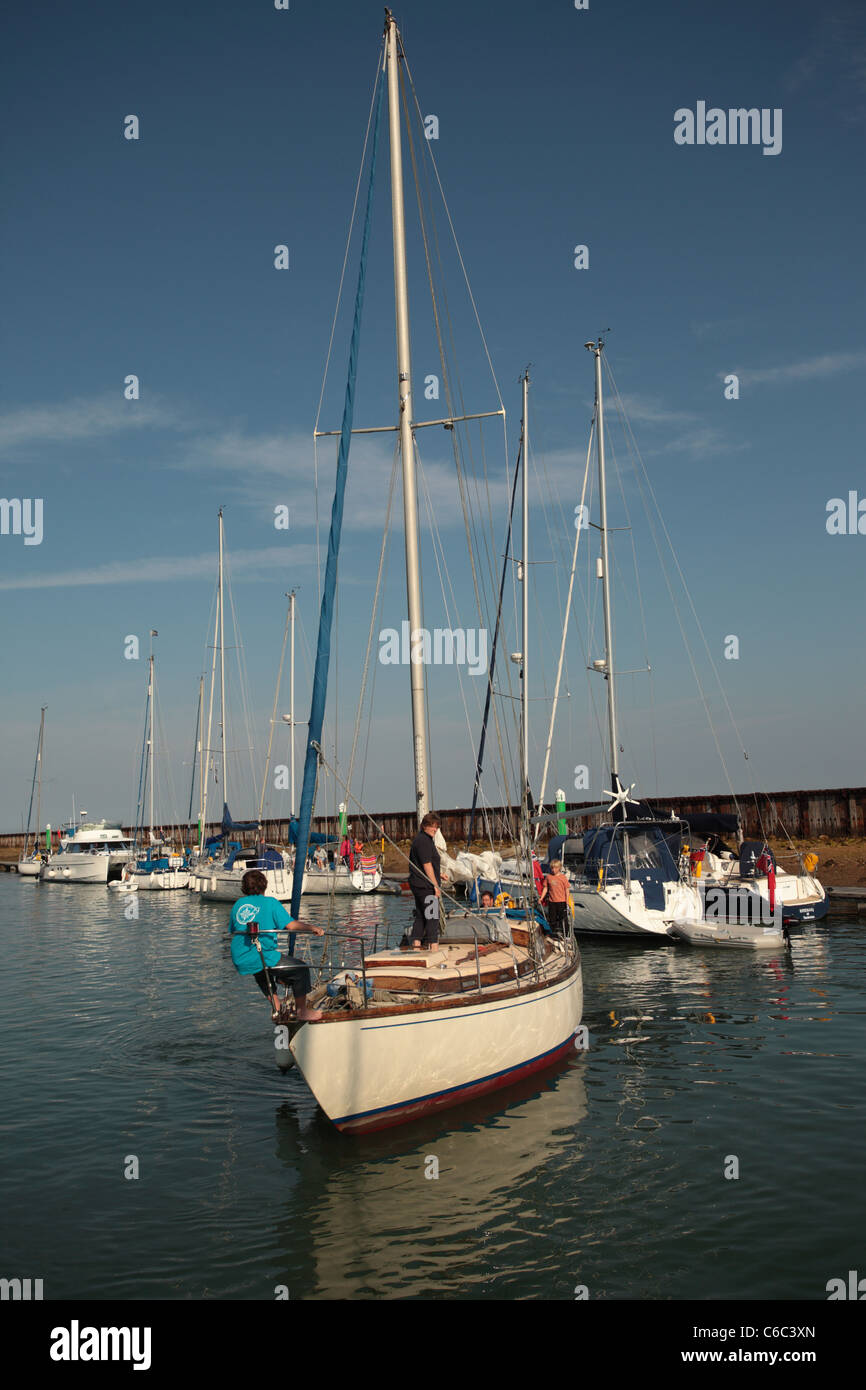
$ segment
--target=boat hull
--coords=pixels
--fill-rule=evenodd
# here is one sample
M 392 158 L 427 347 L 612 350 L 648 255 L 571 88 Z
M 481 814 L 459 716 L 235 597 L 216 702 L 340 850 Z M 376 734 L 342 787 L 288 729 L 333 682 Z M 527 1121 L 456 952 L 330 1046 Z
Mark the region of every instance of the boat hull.
M 188 886 L 190 890 L 199 894 L 202 899 L 230 902 L 234 902 L 243 895 L 242 880 L 247 869 L 244 864 L 238 871 L 214 869 L 204 871 L 200 869 L 194 870 L 189 874 Z M 289 869 L 277 869 L 268 868 L 259 870 L 267 879 L 266 895 L 282 901 L 290 901 L 292 893 L 293 871 Z
M 581 1020 L 583 996 L 580 960 L 566 974 L 545 987 L 493 996 L 479 1003 L 439 1009 L 401 1011 L 380 1015 L 368 1010 L 359 1018 L 342 1015 L 301 1026 L 289 1044 L 296 1062 L 322 1109 L 341 1132 L 358 1133 L 386 1129 L 489 1093 L 557 1063 L 575 1048 L 575 1034 Z
M 38 878 L 40 875 L 42 864 L 41 858 L 34 860 L 23 860 L 18 862 L 17 869 L 19 876 L 34 878 Z
M 189 886 L 190 874 L 188 870 L 177 868 L 159 869 L 148 872 L 135 872 L 132 881 L 139 891 L 154 891 L 178 889 L 184 889 Z
M 693 945 L 732 949 L 783 949 L 786 945 L 782 931 L 777 928 L 723 923 L 718 925 L 702 922 L 676 924 L 673 929 L 674 935 Z
M 572 886 L 571 890 L 574 906 L 574 929 L 576 933 L 662 940 L 670 940 L 673 921 L 700 917 L 702 909 L 700 896 L 696 890 L 682 885 L 667 886 L 664 912 L 646 909 L 642 890 L 636 884 L 631 894 L 619 885 L 600 892 L 581 886 Z
M 49 856 L 48 861 L 42 865 L 40 877 L 43 882 L 97 883 L 106 884 L 109 876 L 109 855 L 71 854 L 61 853 Z
M 376 891 L 380 886 L 382 879 L 381 871 L 377 868 L 375 872 L 366 873 L 359 869 L 351 871 L 318 870 L 309 866 L 304 872 L 303 895 L 359 894 Z
M 794 925 L 821 920 L 826 916 L 828 908 L 826 892 L 823 897 L 812 902 L 784 903 L 782 910 L 783 923 Z
M 714 912 L 721 918 L 765 924 L 775 923 L 781 913 L 781 922 L 791 925 L 821 920 L 827 913 L 827 894 L 820 882 L 811 875 L 780 873 L 776 879 L 774 895 L 774 909 L 770 908 L 769 882 L 766 876 L 744 879 L 731 875 L 705 878 L 703 885 L 707 918 Z

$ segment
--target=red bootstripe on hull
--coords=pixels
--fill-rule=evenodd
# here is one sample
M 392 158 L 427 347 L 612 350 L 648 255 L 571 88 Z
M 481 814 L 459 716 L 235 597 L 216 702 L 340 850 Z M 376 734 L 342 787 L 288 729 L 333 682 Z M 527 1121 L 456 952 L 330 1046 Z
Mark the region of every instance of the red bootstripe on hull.
M 575 1037 L 571 1035 L 564 1043 L 550 1052 L 509 1070 L 456 1089 L 412 1101 L 401 1107 L 335 1122 L 337 1129 L 344 1133 L 368 1133 L 403 1124 L 430 1112 L 448 1108 L 508 1086 L 517 1081 L 555 1064 L 575 1049 Z

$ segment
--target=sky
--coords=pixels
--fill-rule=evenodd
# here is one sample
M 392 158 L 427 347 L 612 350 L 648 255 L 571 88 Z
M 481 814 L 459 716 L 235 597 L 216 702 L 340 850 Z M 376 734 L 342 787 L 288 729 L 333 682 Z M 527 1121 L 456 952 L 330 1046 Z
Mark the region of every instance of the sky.
M 394 8 L 423 115 L 438 117 L 438 139 L 415 130 L 416 154 L 436 162 L 485 339 L 480 336 L 442 204 L 433 199 L 446 320 L 464 412 L 507 411 L 475 429 L 465 462 L 484 598 L 478 614 L 449 434 L 419 429 L 425 624 L 490 630 L 520 423 L 520 374 L 530 366 L 530 779 L 538 792 L 592 409 L 594 361 L 582 344 L 600 335 L 637 446 L 691 598 L 678 583 L 669 549 L 660 558 L 607 380 L 616 670 L 621 701 L 620 775 L 646 796 L 862 785 L 866 528 L 863 174 L 866 127 L 866 11 L 859 3 L 615 1 L 404 4 Z M 255 814 L 263 780 L 269 814 L 288 814 L 289 793 L 274 786 L 274 767 L 288 761 L 285 724 L 264 767 L 289 590 L 297 590 L 296 718 L 306 719 L 318 619 L 317 546 L 326 547 L 336 448 L 312 430 L 340 428 L 358 257 L 357 222 L 325 371 L 382 32 L 382 7 L 346 0 L 278 9 L 266 0 L 124 6 L 96 3 L 11 5 L 5 13 L 0 234 L 0 497 L 42 509 L 40 542 L 16 532 L 14 507 L 0 513 L 0 638 L 3 653 L 0 829 L 17 830 L 26 814 L 41 705 L 47 705 L 42 819 L 57 825 L 76 808 L 123 820 L 135 809 L 150 630 L 156 628 L 158 819 L 186 816 L 200 675 L 210 673 L 218 511 L 222 506 L 237 632 L 228 655 L 228 788 L 211 780 L 211 809 L 225 791 L 237 819 Z M 394 433 L 356 436 L 351 453 L 325 751 L 347 775 L 393 461 Z M 379 662 L 379 634 L 406 619 L 399 481 L 351 786 L 369 810 L 409 809 L 413 791 L 407 667 Z M 594 568 L 598 531 L 583 532 L 549 784 L 582 801 L 611 785 L 601 743 L 603 683 L 584 668 L 603 654 Z M 397 401 L 386 123 L 377 174 L 354 424 L 393 427 Z M 469 804 L 485 677 L 429 667 L 433 800 L 442 808 Z M 423 381 L 440 370 L 407 145 L 405 149 L 415 419 L 446 415 L 445 400 L 424 400 Z M 782 145 L 677 143 L 678 111 L 765 110 Z M 833 500 L 852 497 L 854 534 L 828 532 Z M 507 587 L 506 651 L 518 650 L 513 565 Z M 514 730 L 502 659 L 502 732 L 513 762 Z M 507 785 L 488 756 L 483 794 L 495 805 Z M 239 645 L 247 674 L 248 720 L 236 667 Z M 333 810 L 334 786 L 323 785 L 318 811 Z M 275 246 L 289 247 L 289 268 L 275 268 Z M 289 507 L 289 529 L 274 527 L 277 507 Z M 124 398 L 129 375 L 139 378 L 139 399 Z M 277 716 L 288 711 L 285 670 Z

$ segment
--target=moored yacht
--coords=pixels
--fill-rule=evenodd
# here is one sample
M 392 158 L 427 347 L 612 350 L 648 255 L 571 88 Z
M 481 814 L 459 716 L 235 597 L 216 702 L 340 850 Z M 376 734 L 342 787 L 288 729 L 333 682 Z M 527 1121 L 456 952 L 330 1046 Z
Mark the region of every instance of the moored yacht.
M 703 848 L 691 851 L 688 857 L 689 880 L 701 891 L 708 915 L 730 916 L 733 921 L 766 922 L 775 920 L 790 925 L 821 920 L 827 913 L 827 897 L 825 889 L 815 875 L 818 860 L 815 854 L 798 855 L 798 873 L 778 868 L 775 855 L 769 845 L 759 840 L 743 840 L 737 855 L 718 846 L 711 847 L 712 837 Z
M 228 902 L 233 902 L 243 895 L 242 882 L 245 872 L 256 869 L 264 873 L 267 883 L 265 895 L 287 902 L 291 897 L 293 873 L 291 858 L 288 852 L 268 846 L 257 846 L 245 849 L 238 844 L 230 848 L 224 862 L 201 861 L 190 868 L 188 887 L 202 898 Z
M 35 878 L 39 877 L 42 865 L 42 855 L 39 844 L 39 830 L 41 815 L 41 799 L 42 765 L 45 713 L 47 706 L 42 708 L 28 814 L 25 842 L 17 867 L 20 876 Z M 36 828 L 32 846 L 30 846 L 30 829 L 34 789 L 37 788 L 37 805 Z
M 677 822 L 656 817 L 651 808 L 635 801 L 620 780 L 611 596 L 601 359 L 605 343 L 601 337 L 584 345 L 595 358 L 595 418 L 598 467 L 601 553 L 596 562 L 596 574 L 602 581 L 604 657 L 593 662 L 591 670 L 603 676 L 606 685 L 609 764 L 611 779 L 611 803 L 584 811 L 582 815 L 604 815 L 603 822 L 580 837 L 566 837 L 573 843 L 571 856 L 564 865 L 571 881 L 574 910 L 574 931 L 669 939 L 674 921 L 703 918 L 701 894 L 680 868 L 680 844 L 671 837 L 682 829 Z M 547 858 L 561 857 L 552 842 Z M 542 816 L 543 821 L 557 820 L 557 816 Z
M 124 835 L 120 825 L 102 820 L 68 828 L 62 832 L 59 850 L 48 855 L 41 868 L 40 877 L 43 882 L 105 883 L 120 877 L 134 850 L 133 841 Z

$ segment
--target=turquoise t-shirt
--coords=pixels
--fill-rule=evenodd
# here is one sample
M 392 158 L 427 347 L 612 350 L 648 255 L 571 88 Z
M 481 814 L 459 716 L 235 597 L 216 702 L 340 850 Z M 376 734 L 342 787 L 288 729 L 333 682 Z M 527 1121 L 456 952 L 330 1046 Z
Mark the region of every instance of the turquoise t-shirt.
M 279 900 L 262 895 L 240 897 L 232 907 L 230 925 L 232 960 L 240 975 L 257 974 L 264 966 L 273 967 L 279 963 L 281 953 L 277 948 L 275 931 L 291 924 L 294 920 Z M 258 921 L 261 956 L 248 930 L 250 922 Z

